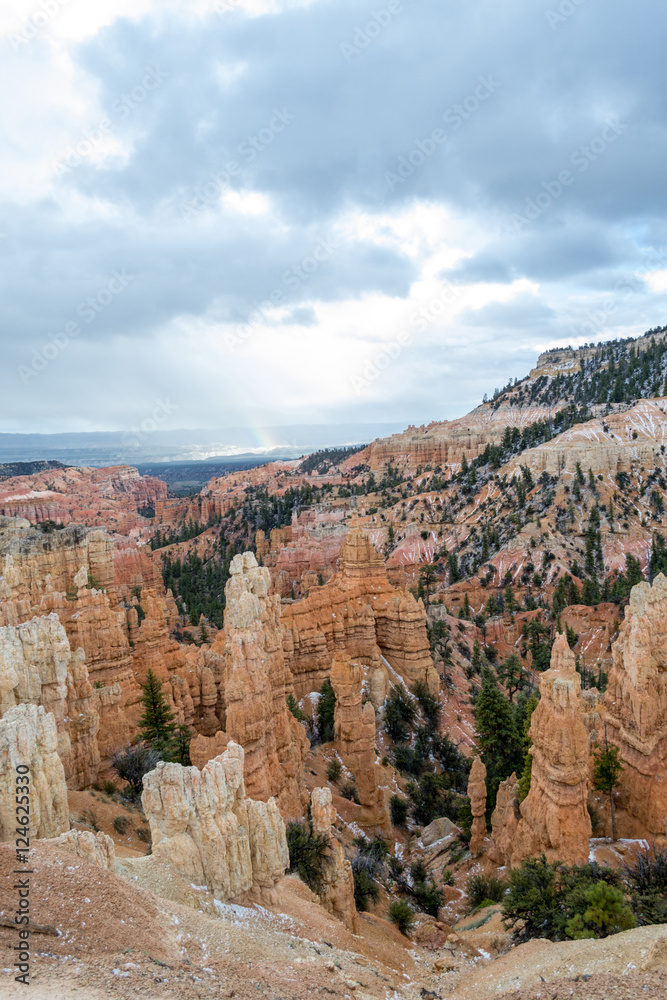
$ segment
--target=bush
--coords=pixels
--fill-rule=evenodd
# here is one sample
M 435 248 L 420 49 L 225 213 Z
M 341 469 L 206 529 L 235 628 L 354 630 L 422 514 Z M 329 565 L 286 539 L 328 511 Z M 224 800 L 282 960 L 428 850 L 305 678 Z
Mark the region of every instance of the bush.
M 393 755 L 394 765 L 401 772 L 418 777 L 424 772 L 424 760 L 422 755 L 417 752 L 407 744 L 401 744 L 395 747 Z
M 297 821 L 290 821 L 287 826 L 286 833 L 290 862 L 289 871 L 298 875 L 301 879 L 312 891 L 317 892 L 321 891 L 323 874 L 327 856 L 328 846 L 328 839 L 325 835 L 315 833 L 309 824 Z
M 509 890 L 502 900 L 505 925 L 514 928 L 515 939 L 522 941 L 535 937 L 547 938 L 556 941 L 579 935 L 599 937 L 620 930 L 631 913 L 624 910 L 623 880 L 619 872 L 591 862 L 581 866 L 567 866 L 558 861 L 549 863 L 543 854 L 540 858 L 526 858 L 519 868 L 512 869 L 509 874 Z M 607 892 L 607 888 L 595 889 L 601 884 L 614 889 L 614 893 Z
M 326 777 L 330 782 L 337 783 L 341 776 L 342 770 L 342 765 L 338 759 L 334 758 L 328 763 L 326 771 Z
M 380 889 L 376 879 L 383 874 L 385 858 L 388 854 L 387 844 L 382 838 L 378 837 L 371 841 L 367 841 L 364 837 L 354 840 L 357 850 L 351 864 L 354 882 L 354 891 L 355 905 L 360 912 L 368 909 L 370 900 L 375 903 L 379 900 Z
M 647 851 L 638 855 L 633 863 L 625 866 L 624 872 L 625 880 L 630 892 L 632 909 L 640 925 L 663 923 L 667 923 L 667 851 Z
M 410 875 L 414 883 L 415 882 L 425 882 L 428 877 L 428 871 L 425 864 L 422 860 L 417 860 L 410 865 Z
M 466 884 L 466 894 L 472 908 L 478 908 L 484 903 L 488 904 L 501 902 L 508 887 L 507 882 L 494 876 L 479 874 L 468 877 Z
M 113 825 L 116 832 L 121 835 L 124 835 L 127 831 L 130 825 L 129 819 L 126 816 L 120 815 L 115 817 L 113 821 Z
M 105 780 L 102 787 L 104 792 L 109 796 L 113 796 L 118 790 L 116 785 L 114 781 L 109 780 Z
M 393 856 L 388 858 L 388 864 L 390 872 L 392 878 L 397 881 L 401 879 L 404 873 L 404 865 L 400 859 Z
M 137 835 L 140 840 L 147 843 L 150 842 L 151 838 L 150 829 L 147 827 L 142 827 L 137 830 Z
M 354 783 L 348 782 L 341 787 L 340 794 L 345 798 L 358 804 L 360 804 L 358 789 Z
M 412 692 L 418 701 L 426 721 L 427 727 L 432 732 L 437 729 L 440 712 L 440 706 L 438 700 L 429 692 L 427 684 L 424 680 L 419 680 L 412 686 Z
M 111 764 L 121 779 L 127 782 L 133 797 L 139 797 L 143 789 L 143 779 L 145 775 L 156 767 L 161 758 L 160 751 L 141 745 L 135 746 L 128 746 L 124 750 L 114 753 L 111 757 Z
M 415 882 L 412 888 L 412 895 L 420 907 L 428 914 L 437 918 L 439 908 L 443 905 L 443 895 L 442 890 L 438 888 L 432 880 L 429 882 Z
M 100 829 L 98 817 L 94 811 L 89 809 L 83 811 L 80 818 L 80 822 L 90 826 L 97 833 Z
M 441 876 L 443 885 L 452 886 L 456 883 L 455 882 L 453 873 L 449 867 L 445 866 L 442 871 Z
M 391 922 L 395 924 L 401 933 L 407 936 L 412 928 L 414 920 L 414 912 L 408 903 L 404 900 L 399 900 L 391 903 L 388 909 L 388 915 Z
M 407 740 L 414 721 L 415 713 L 415 707 L 403 684 L 393 688 L 385 703 L 384 718 L 385 730 L 394 743 L 402 743 Z
M 419 783 L 409 782 L 407 786 L 408 794 L 413 803 L 412 813 L 415 820 L 420 826 L 427 826 L 436 818 L 446 814 L 448 799 L 444 794 L 445 780 L 442 775 L 427 772 L 421 776 Z
M 408 805 L 408 801 L 396 794 L 391 796 L 389 803 L 390 815 L 392 825 L 398 827 L 404 827 L 407 819 Z
M 336 700 L 334 690 L 329 679 L 326 679 L 323 684 L 320 690 L 320 697 L 317 704 L 317 728 L 320 741 L 323 743 L 331 742 L 334 738 L 334 716 Z

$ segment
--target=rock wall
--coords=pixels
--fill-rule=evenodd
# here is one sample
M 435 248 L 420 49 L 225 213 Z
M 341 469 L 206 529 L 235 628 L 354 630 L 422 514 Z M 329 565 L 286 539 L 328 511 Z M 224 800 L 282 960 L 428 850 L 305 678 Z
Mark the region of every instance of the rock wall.
M 558 634 L 553 645 L 550 668 L 540 678 L 540 702 L 532 714 L 530 730 L 532 762 L 532 774 L 530 791 L 520 807 L 521 819 L 517 827 L 512 862 L 515 866 L 528 856 L 537 856 L 544 852 L 549 860 L 558 859 L 569 864 L 584 864 L 589 857 L 589 840 L 592 833 L 587 804 L 588 779 L 590 766 L 589 742 L 580 707 L 581 681 L 575 667 L 575 657 L 564 634 Z
M 341 548 L 339 571 L 323 586 L 312 587 L 308 597 L 297 603 L 283 605 L 282 613 L 285 633 L 286 658 L 294 679 L 294 687 L 299 697 L 318 689 L 330 674 L 333 657 L 338 653 L 351 657 L 372 671 L 383 670 L 393 684 L 400 678 L 409 686 L 418 680 L 425 680 L 435 694 L 441 685 L 432 661 L 426 628 L 426 613 L 422 604 L 409 595 L 396 590 L 388 580 L 382 556 L 377 552 L 363 528 L 352 525 Z
M 470 852 L 473 857 L 482 853 L 484 841 L 486 837 L 486 820 L 485 816 L 487 795 L 486 784 L 486 768 L 480 757 L 476 756 L 473 761 L 468 783 L 467 791 L 470 802 L 473 819 L 471 830 Z
M 326 909 L 345 924 L 352 933 L 358 933 L 358 916 L 354 899 L 354 880 L 350 862 L 346 857 L 342 846 L 336 838 L 332 828 L 337 814 L 332 804 L 331 790 L 327 787 L 316 787 L 311 794 L 311 815 L 313 831 L 326 837 L 329 842 L 329 849 L 320 898 L 323 905 Z
M 500 783 L 497 794 L 496 805 L 491 818 L 492 828 L 492 843 L 488 853 L 489 859 L 502 866 L 510 867 L 514 844 L 514 839 L 521 816 L 518 795 L 518 779 L 514 772 L 509 778 Z
M 41 706 L 21 704 L 9 709 L 0 721 L 0 841 L 16 841 L 17 817 L 17 766 L 29 766 L 29 835 L 31 840 L 58 836 L 69 829 L 69 814 L 64 769 L 57 752 L 58 739 L 55 717 Z
M 331 672 L 331 681 L 336 697 L 334 721 L 334 736 L 336 744 L 345 764 L 353 772 L 361 804 L 364 810 L 361 822 L 364 826 L 376 828 L 377 832 L 386 837 L 391 837 L 391 825 L 387 806 L 383 792 L 379 785 L 379 770 L 375 748 L 376 721 L 373 704 L 369 701 L 363 704 L 363 668 L 346 657 L 338 655 L 334 660 Z
M 667 579 L 660 573 L 651 586 L 647 583 L 640 583 L 632 589 L 625 617 L 613 646 L 613 661 L 604 702 L 604 718 L 607 723 L 607 737 L 610 743 L 617 746 L 624 765 L 618 794 L 619 816 L 618 829 L 621 836 L 642 836 L 664 834 L 667 822 Z
M 58 837 L 47 841 L 47 842 L 89 862 L 110 871 L 115 871 L 115 845 L 113 839 L 99 830 L 96 834 L 88 831 L 69 830 Z
M 162 762 L 144 778 L 143 807 L 151 828 L 153 855 L 157 862 L 170 864 L 189 880 L 198 885 L 205 884 L 219 901 L 224 902 L 269 889 L 282 877 L 289 863 L 285 827 L 274 799 L 265 802 L 254 802 L 245 798 L 243 748 L 231 741 L 226 750 L 201 769 Z
M 96 780 L 100 757 L 97 741 L 99 725 L 98 701 L 89 680 L 82 649 L 72 652 L 64 629 L 55 613 L 35 618 L 21 625 L 0 627 L 0 717 L 17 704 L 43 705 L 46 712 L 54 715 L 58 732 L 58 752 L 63 764 L 68 785 L 73 788 L 82 788 Z

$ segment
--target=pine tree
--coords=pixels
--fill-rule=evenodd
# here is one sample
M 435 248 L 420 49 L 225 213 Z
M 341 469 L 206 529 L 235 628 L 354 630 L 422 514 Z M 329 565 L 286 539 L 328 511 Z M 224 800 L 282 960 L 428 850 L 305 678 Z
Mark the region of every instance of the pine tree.
M 613 790 L 619 783 L 620 775 L 623 770 L 624 766 L 618 755 L 618 747 L 608 745 L 605 724 L 605 749 L 599 748 L 595 753 L 595 761 L 593 773 L 593 784 L 596 789 L 609 795 L 612 826 L 612 840 L 617 841 L 615 810 L 613 795 Z
M 475 718 L 478 737 L 477 741 L 483 761 L 487 769 L 487 805 L 490 810 L 494 809 L 498 785 L 515 771 L 521 772 L 523 760 L 523 742 L 517 730 L 514 714 L 508 700 L 503 696 L 498 687 L 492 671 L 487 665 L 482 670 L 482 685 L 475 704 Z
M 193 734 L 191 730 L 184 724 L 179 725 L 174 739 L 172 743 L 170 757 L 171 760 L 184 766 L 191 766 L 190 751 L 190 744 Z
M 162 691 L 162 682 L 158 680 L 153 671 L 149 668 L 142 686 L 142 703 L 144 711 L 139 721 L 139 739 L 165 755 L 169 753 L 173 741 L 176 728 L 173 714 L 166 703 Z

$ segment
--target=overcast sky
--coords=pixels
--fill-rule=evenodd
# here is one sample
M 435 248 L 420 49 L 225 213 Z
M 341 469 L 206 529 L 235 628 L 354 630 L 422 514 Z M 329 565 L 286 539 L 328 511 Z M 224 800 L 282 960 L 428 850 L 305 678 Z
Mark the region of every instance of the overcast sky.
M 3 151 L 0 160 L 0 253 L 2 257 L 0 431 L 123 430 L 157 411 L 160 429 L 360 421 L 422 422 L 460 415 L 514 376 L 524 376 L 545 347 L 637 334 L 667 322 L 667 77 L 664 0 L 505 0 L 295 0 L 4 0 L 0 11 Z

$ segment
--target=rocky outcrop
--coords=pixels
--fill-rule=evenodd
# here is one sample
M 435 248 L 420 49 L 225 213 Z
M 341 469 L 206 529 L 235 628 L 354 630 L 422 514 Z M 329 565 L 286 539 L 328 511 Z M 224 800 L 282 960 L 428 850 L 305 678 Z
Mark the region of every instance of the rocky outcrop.
M 345 924 L 352 933 L 358 933 L 358 917 L 354 899 L 354 880 L 351 865 L 345 854 L 342 846 L 336 838 L 332 828 L 336 815 L 332 802 L 331 790 L 326 787 L 316 787 L 311 794 L 311 819 L 314 832 L 327 837 L 329 844 L 329 849 L 324 871 L 320 899 L 326 909 Z
M 471 830 L 470 851 L 473 857 L 482 853 L 483 846 L 486 835 L 486 820 L 485 816 L 487 792 L 486 787 L 486 768 L 480 757 L 476 756 L 473 761 L 468 783 L 467 791 L 470 802 L 473 819 Z
M 521 816 L 519 805 L 517 776 L 514 772 L 509 778 L 499 784 L 497 795 L 496 805 L 491 818 L 492 828 L 491 839 L 492 843 L 488 853 L 489 859 L 502 866 L 509 866 L 514 848 L 514 839 Z
M 190 756 L 191 764 L 201 770 L 209 761 L 222 754 L 229 744 L 231 737 L 227 735 L 224 731 L 220 730 L 211 737 L 206 737 L 202 735 L 195 735 L 191 741 L 190 746 Z
M 558 859 L 569 864 L 584 864 L 588 857 L 591 823 L 587 807 L 587 789 L 590 761 L 588 737 L 580 709 L 581 680 L 575 666 L 575 657 L 564 634 L 558 634 L 552 649 L 550 669 L 542 674 L 540 680 L 540 701 L 532 715 L 529 734 L 532 741 L 532 773 L 530 790 L 520 807 L 521 819 L 517 827 L 512 859 L 512 865 L 519 864 L 524 857 L 546 854 L 548 860 Z
M 72 652 L 64 629 L 55 613 L 33 619 L 21 625 L 0 627 L 0 717 L 17 704 L 42 705 L 47 713 L 53 713 L 58 731 L 58 751 L 69 787 L 81 789 L 96 779 L 100 758 L 97 741 L 99 722 L 98 702 L 89 680 L 82 650 Z
M 293 815 L 300 814 L 307 799 L 302 779 L 302 760 L 309 745 L 303 728 L 289 712 L 285 701 L 292 688 L 292 679 L 284 658 L 280 617 L 280 598 L 269 594 L 270 576 L 268 569 L 259 566 L 252 552 L 234 556 L 230 569 L 231 577 L 225 588 L 226 599 L 224 641 L 224 676 L 222 684 L 223 710 L 223 729 L 228 736 L 243 746 L 246 757 L 245 778 L 249 794 L 258 799 L 277 798 L 283 811 Z
M 422 604 L 411 595 L 397 590 L 388 580 L 382 556 L 375 549 L 367 533 L 360 526 L 352 525 L 341 548 L 339 570 L 325 585 L 312 588 L 308 597 L 301 601 L 283 606 L 286 657 L 293 676 L 295 690 L 300 697 L 318 688 L 330 674 L 333 657 L 338 653 L 351 657 L 371 672 L 382 671 L 393 684 L 400 678 L 409 686 L 418 681 L 425 681 L 433 693 L 437 693 L 441 685 L 431 657 L 426 628 L 426 613 Z
M 625 768 L 620 776 L 618 829 L 621 836 L 642 836 L 664 834 L 667 821 L 667 579 L 660 573 L 651 585 L 642 582 L 632 589 L 625 617 L 613 647 L 613 661 L 604 702 L 604 715 L 609 743 L 618 747 Z
M 57 731 L 55 718 L 40 705 L 22 704 L 8 710 L 0 722 L 0 841 L 16 841 L 17 816 L 27 814 L 17 811 L 17 788 L 26 786 L 24 782 L 17 785 L 17 767 L 29 767 L 29 836 L 31 840 L 58 836 L 69 829 L 69 814 L 64 769 L 57 752 Z
M 157 862 L 170 864 L 191 882 L 208 887 L 218 901 L 223 902 L 271 888 L 282 876 L 289 863 L 285 827 L 274 799 L 265 802 L 254 802 L 245 798 L 243 748 L 231 741 L 223 754 L 207 763 L 203 769 L 162 762 L 144 778 L 143 807 L 151 829 L 153 855 Z
M 95 834 L 89 831 L 69 830 L 58 837 L 45 842 L 64 850 L 91 863 L 110 871 L 114 871 L 115 865 L 115 848 L 114 841 L 100 830 Z
M 365 826 L 371 826 L 384 836 L 391 837 L 391 825 L 384 795 L 379 785 L 379 771 L 375 749 L 376 720 L 373 705 L 369 700 L 363 705 L 363 668 L 346 657 L 338 655 L 334 660 L 331 672 L 331 681 L 336 697 L 334 720 L 334 739 L 345 764 L 354 775 L 360 801 L 364 811 L 360 821 Z

